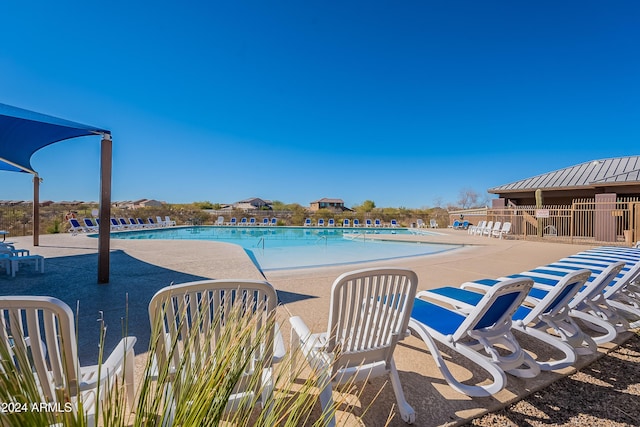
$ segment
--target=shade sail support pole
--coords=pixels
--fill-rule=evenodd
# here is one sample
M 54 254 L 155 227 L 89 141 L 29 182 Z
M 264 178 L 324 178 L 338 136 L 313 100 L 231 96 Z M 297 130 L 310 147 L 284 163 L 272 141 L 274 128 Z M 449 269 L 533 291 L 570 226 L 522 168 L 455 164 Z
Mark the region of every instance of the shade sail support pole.
M 112 139 L 109 133 L 102 134 L 101 149 L 101 167 L 100 190 L 100 196 L 99 217 L 100 221 L 98 246 L 99 251 L 98 270 L 98 284 L 105 284 L 109 282 L 110 259 L 110 227 L 111 205 L 112 156 Z
M 40 222 L 40 213 L 39 206 L 40 208 L 39 195 L 39 187 L 41 179 L 37 173 L 33 177 L 34 188 L 33 189 L 33 213 L 32 217 L 33 223 L 33 246 L 39 246 Z

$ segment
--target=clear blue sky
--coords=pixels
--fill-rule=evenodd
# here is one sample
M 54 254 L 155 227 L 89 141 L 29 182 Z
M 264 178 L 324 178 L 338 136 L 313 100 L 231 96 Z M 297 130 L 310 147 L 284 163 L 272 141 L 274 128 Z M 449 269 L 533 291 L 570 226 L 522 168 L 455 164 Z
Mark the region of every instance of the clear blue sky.
M 484 194 L 488 188 L 594 159 L 640 154 L 640 3 L 636 1 L 292 1 L 115 1 L 9 1 L 0 3 L 0 102 L 111 130 L 114 138 L 113 200 L 153 198 L 175 203 L 198 201 L 227 202 L 253 197 L 305 204 L 323 197 L 342 198 L 348 207 L 373 199 L 377 206 L 425 207 L 457 201 L 462 188 Z M 41 200 L 99 200 L 99 137 L 63 141 L 38 151 L 31 162 L 42 177 Z M 0 199 L 31 199 L 31 176 L 0 171 Z

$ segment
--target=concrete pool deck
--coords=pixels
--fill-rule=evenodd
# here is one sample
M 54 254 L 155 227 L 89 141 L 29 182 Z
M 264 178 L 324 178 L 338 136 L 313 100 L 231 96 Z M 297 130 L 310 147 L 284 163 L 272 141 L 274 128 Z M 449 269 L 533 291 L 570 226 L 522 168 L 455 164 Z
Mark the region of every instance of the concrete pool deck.
M 288 345 L 289 331 L 287 319 L 289 315 L 300 315 L 314 332 L 326 330 L 330 287 L 335 278 L 346 271 L 368 267 L 388 265 L 409 268 L 417 273 L 419 280 L 418 290 L 444 286 L 457 286 L 465 281 L 488 277 L 492 278 L 527 270 L 588 248 L 592 246 L 523 241 L 472 236 L 461 230 L 437 230 L 442 236 L 396 236 L 401 239 L 429 242 L 464 244 L 462 249 L 433 255 L 368 263 L 308 269 L 268 271 L 263 275 L 240 247 L 230 244 L 202 241 L 112 240 L 110 284 L 97 285 L 97 240 L 81 235 L 41 235 L 39 247 L 32 247 L 30 237 L 6 238 L 16 244 L 46 258 L 44 274 L 35 273 L 30 266 L 23 267 L 14 278 L 0 275 L 0 295 L 49 295 L 62 299 L 75 310 L 79 300 L 79 352 L 83 364 L 93 363 L 97 355 L 98 333 L 98 312 L 103 311 L 108 326 L 107 347 L 114 345 L 121 336 L 122 319 L 127 316 L 128 334 L 138 337 L 136 352 L 142 365 L 149 338 L 148 303 L 154 293 L 171 282 L 180 283 L 208 278 L 267 279 L 277 289 L 280 300 L 279 316 L 285 340 Z M 411 336 L 400 344 L 394 356 L 407 399 L 417 413 L 416 426 L 457 425 L 490 411 L 494 411 L 586 365 L 613 348 L 616 344 L 601 346 L 599 355 L 579 357 L 577 366 L 555 372 L 544 372 L 536 378 L 526 380 L 508 376 L 507 388 L 492 397 L 472 398 L 456 392 L 445 382 L 422 341 Z M 390 384 L 385 385 L 379 396 L 374 398 L 386 379 L 373 379 L 355 403 L 363 409 L 376 401 L 360 419 L 348 424 L 372 426 L 384 425 L 395 400 Z M 451 369 L 459 379 L 486 380 L 486 375 L 463 366 L 464 360 L 451 355 Z M 544 352 L 537 343 L 524 340 L 522 346 L 535 352 Z M 389 425 L 400 426 L 406 425 L 397 415 Z M 628 338 L 630 332 L 619 336 L 618 344 Z M 359 415 L 361 410 L 356 407 L 354 414 Z

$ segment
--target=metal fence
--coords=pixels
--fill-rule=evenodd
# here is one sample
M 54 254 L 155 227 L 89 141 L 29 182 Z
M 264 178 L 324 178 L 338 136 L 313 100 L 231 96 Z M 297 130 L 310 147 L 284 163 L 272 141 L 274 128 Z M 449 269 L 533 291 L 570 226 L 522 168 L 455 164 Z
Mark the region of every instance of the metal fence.
M 529 240 L 539 239 L 572 243 L 624 245 L 629 245 L 638 240 L 640 227 L 640 198 L 619 198 L 614 202 L 598 202 L 594 199 L 577 199 L 570 205 L 522 206 L 511 206 L 500 209 L 487 209 L 487 221 L 512 222 L 512 234 L 518 238 Z

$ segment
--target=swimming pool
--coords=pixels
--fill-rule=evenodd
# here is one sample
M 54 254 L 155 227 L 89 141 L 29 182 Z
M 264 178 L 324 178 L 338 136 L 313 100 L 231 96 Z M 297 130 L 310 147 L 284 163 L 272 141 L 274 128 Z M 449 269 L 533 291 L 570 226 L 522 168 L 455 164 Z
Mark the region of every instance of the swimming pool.
M 324 228 L 304 227 L 241 227 L 195 226 L 145 230 L 136 230 L 112 233 L 110 237 L 114 239 L 205 240 L 239 244 L 262 270 L 272 270 L 317 267 L 321 266 L 347 264 L 433 254 L 459 248 L 460 245 L 384 241 L 384 236 L 411 234 L 405 229 Z

